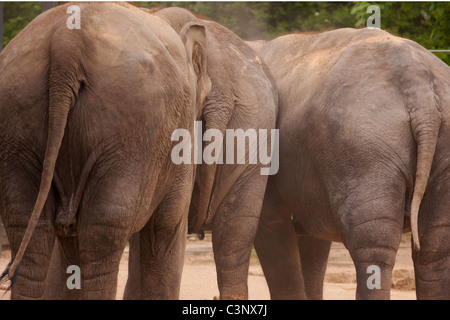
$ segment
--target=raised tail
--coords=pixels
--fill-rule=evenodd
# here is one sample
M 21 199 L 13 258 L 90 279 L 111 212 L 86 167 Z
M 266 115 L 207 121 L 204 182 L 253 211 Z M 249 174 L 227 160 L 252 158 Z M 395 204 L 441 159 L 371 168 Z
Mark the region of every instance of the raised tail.
M 42 173 L 40 186 L 36 201 L 27 227 L 24 234 L 20 247 L 5 271 L 2 275 L 2 278 L 8 277 L 11 282 L 11 286 L 16 276 L 16 272 L 39 220 L 51 187 L 56 163 L 58 155 L 62 142 L 70 109 L 74 103 L 80 87 L 80 83 L 78 75 L 79 66 L 76 60 L 62 59 L 54 52 L 50 61 L 49 86 L 48 125 L 48 132 L 47 141 L 43 163 Z

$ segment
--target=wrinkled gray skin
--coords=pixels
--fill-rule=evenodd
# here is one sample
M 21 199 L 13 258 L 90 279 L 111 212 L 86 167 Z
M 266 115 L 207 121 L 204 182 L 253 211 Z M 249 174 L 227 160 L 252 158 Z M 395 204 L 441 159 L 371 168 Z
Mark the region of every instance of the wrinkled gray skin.
M 213 247 L 217 273 L 218 285 L 221 299 L 248 299 L 247 279 L 250 255 L 257 227 L 266 185 L 267 177 L 260 173 L 261 164 L 248 164 L 247 157 L 246 164 L 228 164 L 210 165 L 202 164 L 197 170 L 196 184 L 192 199 L 189 221 L 190 232 L 198 232 L 202 229 L 212 229 Z M 189 22 L 200 23 L 206 27 L 207 49 L 207 72 L 212 84 L 211 92 L 207 95 L 202 117 L 204 130 L 211 128 L 218 129 L 225 134 L 225 129 L 271 129 L 275 128 L 278 101 L 275 86 L 267 68 L 255 52 L 238 37 L 224 27 L 216 23 L 198 19 L 188 11 L 178 8 L 167 8 L 154 13 L 167 21 L 176 31 Z M 154 249 L 149 240 L 153 237 L 146 228 L 130 240 L 130 261 L 127 286 L 125 292 L 125 299 L 139 299 L 148 297 L 149 285 L 146 280 L 155 276 L 150 273 L 148 256 Z M 210 112 L 216 109 L 219 114 Z
M 343 242 L 348 249 L 354 262 L 357 275 L 357 299 L 388 299 L 390 295 L 391 275 L 402 232 L 412 229 L 414 244 L 413 255 L 416 279 L 417 297 L 421 299 L 450 299 L 450 68 L 428 51 L 414 42 L 396 37 L 380 30 L 341 29 L 316 35 L 286 35 L 264 44 L 255 44 L 275 79 L 279 92 L 280 108 L 277 126 L 280 130 L 280 171 L 269 179 L 255 244 L 273 299 L 322 298 L 323 279 L 331 241 Z M 366 283 L 372 272 L 366 273 L 371 265 L 379 266 L 381 274 L 381 288 L 370 290 Z
M 165 22 L 125 3 L 81 3 L 81 29 L 69 30 L 66 25 L 68 5 L 59 6 L 40 15 L 9 43 L 0 56 L 0 191 L 0 210 L 14 258 L 8 276 L 15 279 L 12 289 L 12 299 L 39 299 L 45 296 L 45 282 L 56 233 L 63 253 L 63 271 L 71 264 L 79 265 L 81 272 L 81 290 L 66 290 L 64 298 L 81 299 L 115 299 L 118 268 L 124 247 L 132 234 L 146 227 L 152 235 L 152 272 L 158 279 L 149 285 L 149 295 L 155 298 L 176 298 L 179 291 L 187 226 L 188 208 L 194 183 L 195 165 L 174 165 L 170 156 L 173 145 L 171 134 L 176 128 L 184 128 L 193 133 L 193 120 L 200 117 L 204 98 L 211 86 L 206 73 L 205 27 L 191 24 L 179 34 Z

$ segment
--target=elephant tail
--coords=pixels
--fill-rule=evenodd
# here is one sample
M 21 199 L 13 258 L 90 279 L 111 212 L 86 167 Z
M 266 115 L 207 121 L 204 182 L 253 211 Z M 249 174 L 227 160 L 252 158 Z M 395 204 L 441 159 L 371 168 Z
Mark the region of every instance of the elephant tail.
M 56 44 L 50 48 L 48 88 L 48 128 L 46 145 L 42 168 L 41 181 L 37 197 L 30 219 L 19 248 L 17 252 L 1 277 L 11 280 L 11 286 L 13 285 L 17 269 L 22 259 L 39 219 L 48 197 L 49 192 L 52 184 L 56 162 L 63 138 L 68 118 L 69 112 L 76 100 L 81 84 L 80 77 L 81 64 L 76 54 L 78 48 L 70 49 L 70 39 L 62 40 L 54 37 L 51 44 Z
M 410 111 L 412 132 L 417 145 L 417 159 L 415 181 L 411 205 L 411 213 L 410 218 L 413 243 L 416 251 L 420 251 L 420 245 L 418 229 L 418 215 L 423 196 L 426 190 L 432 166 L 437 144 L 441 122 L 441 116 L 435 99 L 433 89 L 428 92 L 432 95 L 425 105 L 425 107 L 413 109 Z M 427 94 L 423 94 L 422 99 L 418 99 L 417 101 L 423 100 Z

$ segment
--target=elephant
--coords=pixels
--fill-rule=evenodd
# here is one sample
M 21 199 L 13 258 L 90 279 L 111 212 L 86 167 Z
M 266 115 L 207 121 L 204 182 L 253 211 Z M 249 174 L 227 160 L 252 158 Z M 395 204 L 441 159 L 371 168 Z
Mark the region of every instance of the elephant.
M 215 127 L 223 136 L 223 160 L 229 155 L 228 143 L 235 139 L 227 133 L 234 130 L 256 130 L 265 129 L 270 131 L 267 137 L 267 145 L 271 146 L 271 156 L 275 155 L 276 137 L 275 126 L 278 109 L 278 93 L 269 70 L 257 53 L 235 34 L 218 23 L 199 18 L 186 9 L 173 7 L 153 10 L 144 9 L 149 13 L 160 17 L 167 22 L 178 32 L 187 22 L 203 25 L 206 31 L 207 55 L 207 72 L 212 84 L 203 108 L 202 127 L 207 131 Z M 212 238 L 218 285 L 221 299 L 248 299 L 247 281 L 250 256 L 254 239 L 256 233 L 267 181 L 267 174 L 262 173 L 264 165 L 261 161 L 240 163 L 236 162 L 215 162 L 211 164 L 204 162 L 198 165 L 189 216 L 189 232 L 201 234 L 205 230 L 212 230 Z M 147 297 L 148 286 L 146 279 L 153 276 L 149 271 L 148 253 L 153 250 L 151 243 L 152 235 L 144 228 L 130 239 L 128 280 L 125 291 L 124 299 L 141 299 Z M 246 159 L 256 152 L 249 140 L 245 148 Z M 202 149 L 206 152 L 211 143 L 204 135 Z M 272 160 L 270 170 L 275 169 L 270 174 L 275 173 L 277 169 Z M 217 109 L 221 115 L 211 113 L 212 109 Z M 244 149 L 238 145 L 233 148 Z M 264 132 L 259 138 L 265 138 Z
M 203 103 L 212 85 L 207 74 L 205 28 L 193 22 L 177 32 L 162 19 L 147 14 L 127 3 L 78 3 L 75 8 L 69 3 L 50 10 L 38 16 L 7 45 L 0 57 L 0 211 L 12 252 L 12 261 L 2 276 L 11 279 L 11 298 L 16 299 L 42 299 L 45 295 L 46 278 L 54 243 L 57 236 L 64 270 L 70 265 L 79 266 L 82 288 L 64 291 L 64 297 L 70 299 L 115 299 L 118 269 L 121 256 L 129 238 L 152 221 L 149 232 L 153 233 L 152 272 L 159 280 L 151 279 L 152 298 L 166 299 L 178 298 L 187 228 L 188 210 L 193 187 L 196 168 L 194 164 L 175 164 L 171 158 L 171 151 L 175 143 L 171 138 L 173 131 L 181 127 L 193 133 L 195 120 L 201 116 Z M 79 28 L 69 23 L 74 18 L 71 12 L 79 13 Z
M 252 45 L 269 67 L 279 93 L 279 173 L 269 177 L 255 243 L 255 247 L 267 281 L 272 299 L 322 299 L 324 277 L 331 241 L 343 242 L 350 254 L 355 265 L 357 281 L 356 299 L 389 299 L 392 272 L 402 233 L 412 231 L 412 252 L 415 274 L 417 299 L 450 299 L 450 137 L 450 67 L 416 42 L 395 36 L 379 29 L 355 29 L 345 28 L 313 35 L 292 34 Z

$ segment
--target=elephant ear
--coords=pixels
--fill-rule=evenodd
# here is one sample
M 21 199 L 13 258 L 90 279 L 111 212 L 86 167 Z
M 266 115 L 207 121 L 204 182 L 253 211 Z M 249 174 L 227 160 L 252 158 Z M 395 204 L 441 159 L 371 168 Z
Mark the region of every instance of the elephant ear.
M 211 82 L 207 73 L 207 60 L 206 56 L 207 52 L 206 45 L 207 44 L 206 37 L 206 31 L 204 26 L 194 22 L 189 22 L 183 26 L 179 34 L 180 37 L 185 47 L 188 60 L 195 74 L 197 82 L 196 110 L 195 114 L 198 118 L 201 111 L 201 107 L 207 94 L 211 88 Z
M 193 22 L 190 22 L 184 25 L 179 35 L 184 44 L 190 63 L 191 63 L 197 77 L 198 82 L 206 73 L 206 32 L 204 26 Z
M 197 22 L 189 22 L 183 26 L 179 34 L 185 46 L 189 58 L 197 78 L 197 86 L 202 88 L 200 100 L 203 106 L 198 110 L 197 119 L 202 118 L 202 126 L 204 131 L 211 129 L 219 130 L 224 138 L 229 121 L 232 116 L 234 108 L 234 103 L 231 80 L 228 74 L 229 68 L 225 65 L 223 56 L 213 36 L 208 33 L 204 25 L 201 25 Z M 205 223 L 209 224 L 212 219 L 210 204 L 213 196 L 213 191 L 217 167 L 217 161 L 211 164 L 202 163 L 197 169 L 199 176 L 199 187 L 198 212 L 194 220 L 192 232 L 197 233 L 202 233 L 202 228 Z M 203 149 L 213 142 L 209 141 L 203 143 Z
M 187 22 L 182 28 L 179 35 L 185 47 L 188 60 L 195 74 L 197 82 L 197 109 L 195 113 L 196 119 L 197 120 L 201 117 L 203 102 L 211 88 L 211 82 L 207 73 L 206 32 L 205 27 L 195 22 Z M 201 164 L 198 172 L 203 172 L 202 176 L 206 175 L 211 176 L 212 174 L 212 180 L 207 179 L 206 183 L 201 183 L 199 201 L 199 211 L 203 212 L 202 214 L 198 213 L 196 216 L 194 231 L 196 233 L 200 233 L 206 214 L 208 208 L 209 200 L 212 189 L 215 168 L 205 169 L 201 171 Z

